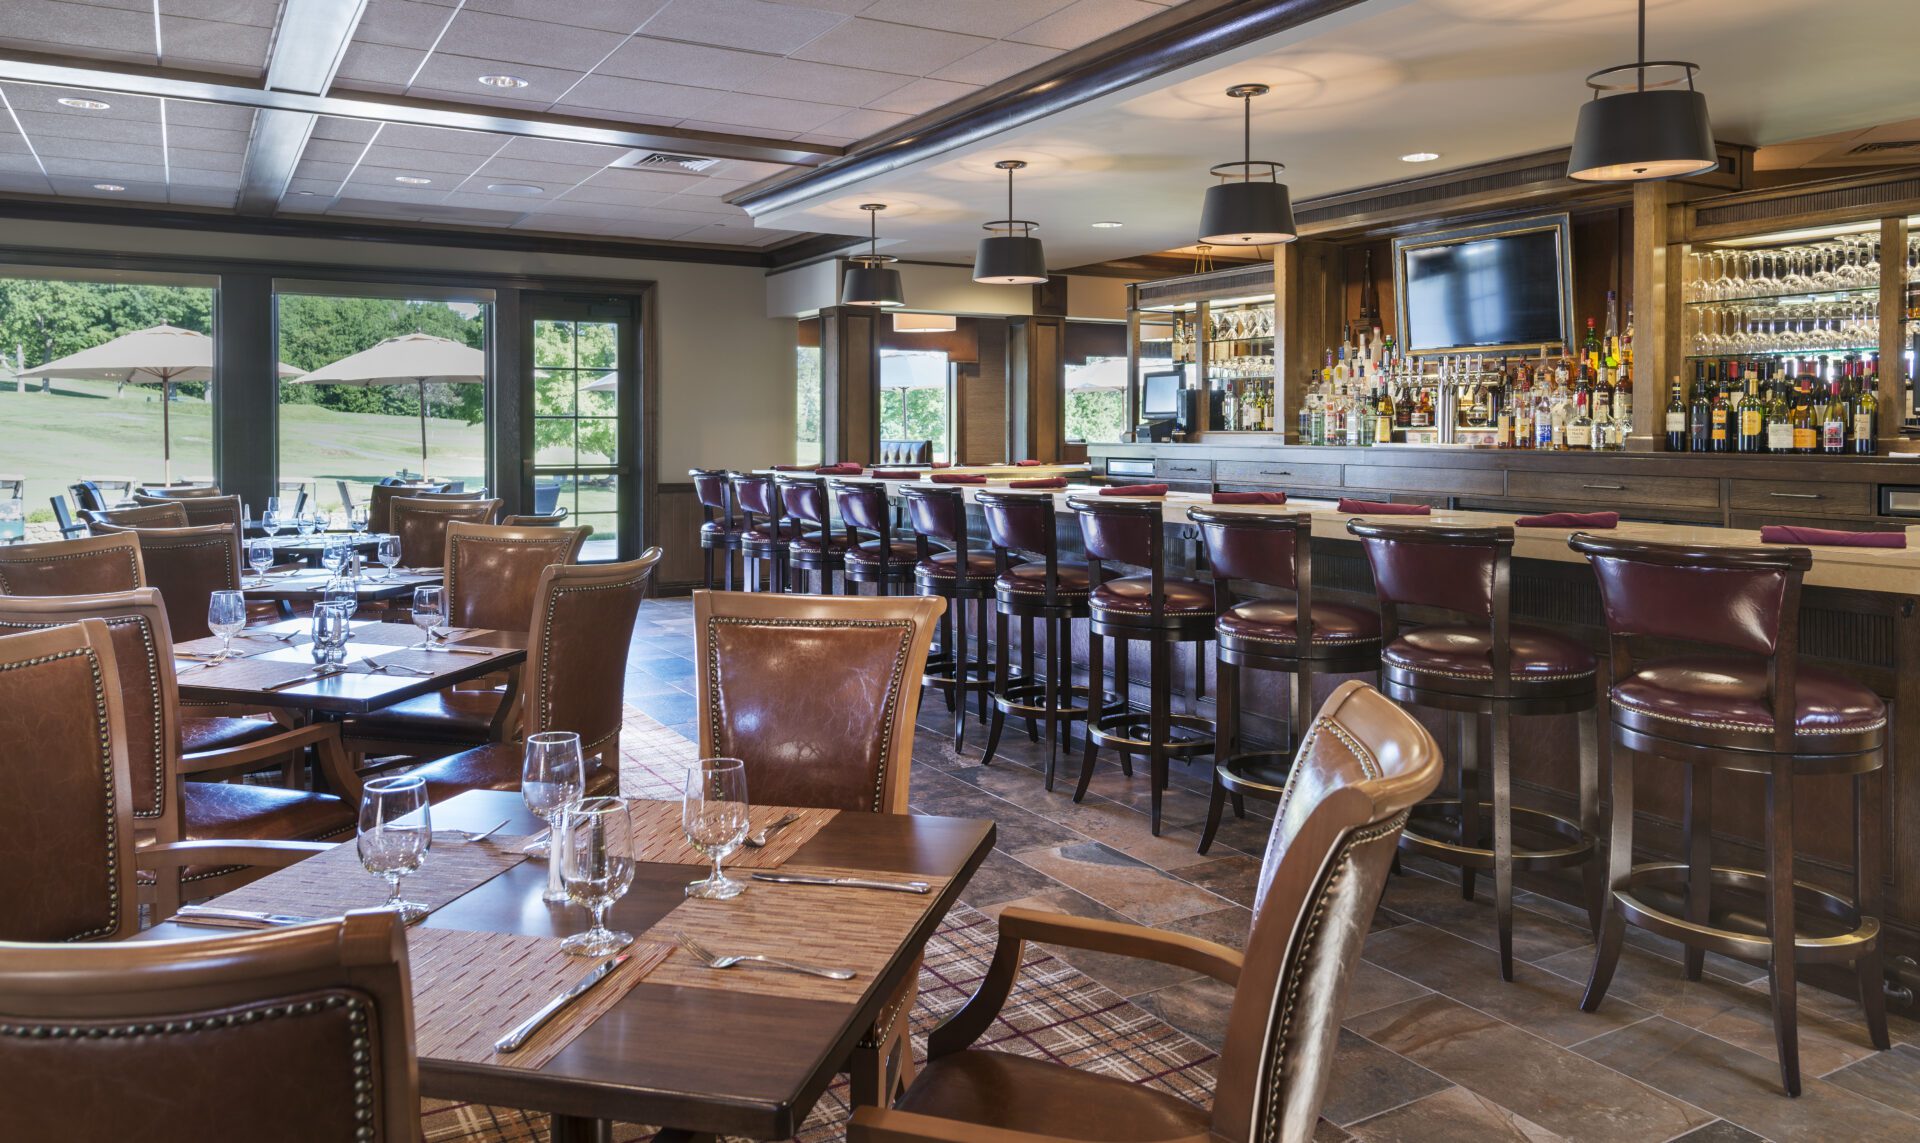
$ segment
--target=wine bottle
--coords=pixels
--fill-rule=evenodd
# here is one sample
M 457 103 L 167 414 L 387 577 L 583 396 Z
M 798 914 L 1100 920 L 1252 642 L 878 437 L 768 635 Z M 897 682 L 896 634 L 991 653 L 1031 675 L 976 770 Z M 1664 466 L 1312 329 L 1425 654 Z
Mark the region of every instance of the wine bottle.
M 1711 450 L 1711 403 L 1707 395 L 1704 362 L 1697 362 L 1689 415 L 1689 428 L 1690 452 L 1706 452 Z
M 1817 451 L 1819 443 L 1819 433 L 1813 410 L 1812 377 L 1801 374 L 1791 414 L 1793 434 L 1793 451 L 1797 454 L 1810 454 Z
M 1869 356 L 1861 362 L 1862 377 L 1853 411 L 1853 435 L 1852 452 L 1863 455 L 1873 455 L 1878 453 L 1878 425 L 1877 370 Z
M 1758 453 L 1765 449 L 1765 417 L 1764 404 L 1757 390 L 1757 381 L 1750 373 L 1746 378 L 1744 388 L 1741 392 L 1737 409 L 1737 433 L 1735 443 L 1736 451 L 1747 453 Z
M 1676 375 L 1672 378 L 1670 400 L 1665 413 L 1666 447 L 1668 451 L 1686 451 L 1688 447 L 1687 408 L 1682 398 L 1680 377 Z
M 1845 400 L 1842 396 L 1842 382 L 1836 375 L 1828 384 L 1828 394 L 1820 416 L 1820 448 L 1823 453 L 1840 454 L 1846 451 L 1849 416 Z
M 1791 404 L 1788 398 L 1788 388 L 1784 377 L 1778 375 L 1774 366 L 1769 365 L 1768 387 L 1770 391 L 1766 415 L 1766 448 L 1768 452 L 1782 454 L 1793 451 L 1794 441 Z

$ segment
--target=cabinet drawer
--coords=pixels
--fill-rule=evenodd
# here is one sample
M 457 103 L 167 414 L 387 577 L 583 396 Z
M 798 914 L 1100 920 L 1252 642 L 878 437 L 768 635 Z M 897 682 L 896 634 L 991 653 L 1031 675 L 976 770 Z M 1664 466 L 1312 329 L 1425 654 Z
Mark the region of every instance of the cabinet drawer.
M 1499 496 L 1506 491 L 1505 473 L 1491 470 L 1462 468 L 1436 468 L 1351 464 L 1344 469 L 1344 487 L 1351 491 L 1386 491 L 1422 494 L 1442 498 L 1461 495 Z
M 1178 459 L 1156 458 L 1154 466 L 1155 478 L 1171 480 L 1210 482 L 1213 478 L 1213 464 L 1212 460 L 1196 459 Z
M 1729 481 L 1729 503 L 1732 508 L 1762 509 L 1816 516 L 1826 513 L 1868 516 L 1875 515 L 1874 486 L 1862 483 L 1831 483 L 1804 481 L 1736 479 Z
M 1714 508 L 1720 506 L 1719 481 L 1710 477 L 1658 477 L 1603 473 L 1515 472 L 1509 473 L 1508 496 L 1519 499 L 1586 502 L 1608 505 L 1658 505 Z
M 1310 463 L 1293 463 L 1284 461 L 1262 462 L 1222 461 L 1216 465 L 1216 478 L 1221 483 L 1272 485 L 1294 487 L 1337 488 L 1341 486 L 1341 466 L 1336 464 Z

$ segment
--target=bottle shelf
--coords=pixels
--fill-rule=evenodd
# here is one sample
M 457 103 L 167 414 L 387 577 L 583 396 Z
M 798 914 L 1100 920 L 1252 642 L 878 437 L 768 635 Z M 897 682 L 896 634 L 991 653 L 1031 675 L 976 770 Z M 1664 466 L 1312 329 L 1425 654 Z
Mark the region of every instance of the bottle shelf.
M 1744 295 L 1720 299 L 1689 299 L 1686 304 L 1690 307 L 1739 304 L 1753 302 L 1772 302 L 1794 305 L 1850 300 L 1879 293 L 1879 286 L 1864 286 L 1815 291 L 1799 291 Z M 1689 283 L 1689 293 L 1693 292 L 1694 283 Z
M 1806 347 L 1791 349 L 1765 350 L 1744 350 L 1710 353 L 1691 353 L 1685 356 L 1687 360 L 1739 359 L 1753 357 L 1802 357 L 1873 353 L 1877 353 L 1880 347 L 1876 345 L 1825 347 Z

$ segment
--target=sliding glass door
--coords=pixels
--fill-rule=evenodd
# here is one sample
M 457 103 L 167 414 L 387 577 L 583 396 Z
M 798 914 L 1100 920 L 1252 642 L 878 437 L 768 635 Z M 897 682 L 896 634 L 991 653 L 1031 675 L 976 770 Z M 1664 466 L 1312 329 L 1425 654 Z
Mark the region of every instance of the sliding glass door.
M 633 558 L 641 548 L 638 422 L 641 408 L 637 303 L 631 299 L 525 294 L 533 361 L 534 485 L 530 510 L 538 514 L 565 508 L 569 525 L 586 524 L 594 529 L 581 558 L 593 561 Z

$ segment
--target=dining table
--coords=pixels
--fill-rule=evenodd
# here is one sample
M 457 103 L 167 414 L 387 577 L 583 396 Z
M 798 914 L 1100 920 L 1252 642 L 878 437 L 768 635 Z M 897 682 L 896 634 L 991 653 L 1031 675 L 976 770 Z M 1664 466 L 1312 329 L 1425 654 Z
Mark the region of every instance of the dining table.
M 542 903 L 547 865 L 520 852 L 543 827 L 517 793 L 473 790 L 431 807 L 433 846 L 402 889 L 431 910 L 406 930 L 421 1090 L 426 1097 L 550 1113 L 554 1143 L 609 1140 L 612 1122 L 659 1125 L 663 1142 L 726 1135 L 766 1140 L 792 1137 L 908 973 L 918 973 L 923 948 L 994 844 L 995 826 L 988 820 L 811 809 L 781 840 L 730 857 L 727 872 L 748 886 L 733 900 L 693 899 L 685 889 L 707 870 L 679 832 L 680 802 L 631 799 L 636 865 L 632 886 L 610 909 L 609 925 L 636 935 L 630 958 L 512 1054 L 497 1051 L 496 1039 L 603 961 L 558 952 L 558 940 L 589 927 L 585 908 Z M 315 919 L 384 901 L 385 883 L 361 869 L 351 841 L 215 899 L 211 906 Z M 833 980 L 753 964 L 715 969 L 688 947 L 693 942 L 719 955 L 772 954 L 852 971 L 851 980 Z M 787 877 L 844 876 L 925 887 L 914 891 L 763 881 L 756 874 Z M 169 919 L 135 939 L 192 940 L 215 930 Z M 753 822 L 765 826 L 788 808 L 755 805 Z
M 323 568 L 287 568 L 260 575 L 248 570 L 243 575 L 240 588 L 249 601 L 288 603 L 318 601 L 330 587 L 338 586 L 336 576 Z M 442 583 L 444 576 L 439 568 L 402 568 L 368 570 L 351 580 L 360 603 L 383 602 L 411 598 L 415 587 Z

